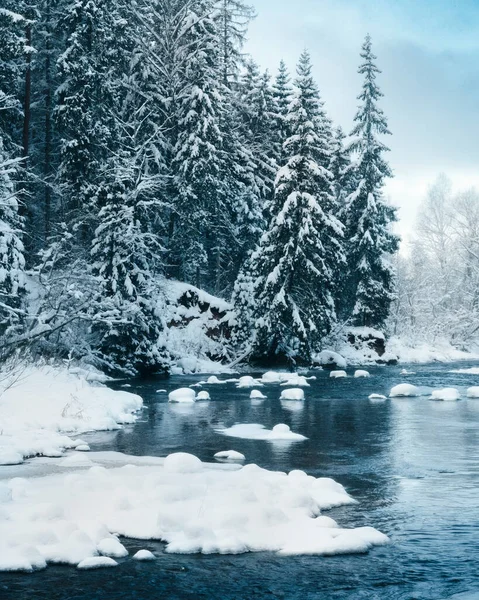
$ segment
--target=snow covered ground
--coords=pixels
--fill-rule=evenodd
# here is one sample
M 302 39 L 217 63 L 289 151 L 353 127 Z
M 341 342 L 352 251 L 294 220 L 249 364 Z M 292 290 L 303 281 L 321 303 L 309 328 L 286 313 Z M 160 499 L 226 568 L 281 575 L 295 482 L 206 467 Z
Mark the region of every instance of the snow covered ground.
M 108 430 L 119 429 L 122 425 L 135 422 L 137 412 L 141 409 L 143 402 L 140 396 L 124 391 L 113 391 L 100 382 L 106 378 L 98 374 L 81 370 L 46 366 L 41 367 L 27 366 L 20 367 L 0 377 L 0 464 L 17 464 L 23 462 L 24 458 L 39 455 L 54 457 L 61 456 L 64 450 L 85 445 L 80 439 L 73 440 L 68 436 L 94 430 Z
M 65 563 L 84 568 L 115 566 L 112 561 L 94 560 L 100 556 L 119 559 L 128 553 L 118 539 L 119 535 L 139 539 L 163 540 L 169 553 L 239 553 L 251 551 L 271 551 L 286 555 L 299 554 L 326 555 L 367 551 L 375 545 L 388 543 L 387 537 L 369 526 L 343 530 L 331 517 L 320 514 L 322 510 L 355 502 L 341 485 L 328 478 L 314 478 L 299 470 L 287 473 L 267 471 L 253 464 L 240 468 L 235 465 L 209 465 L 190 454 L 175 453 L 162 460 L 151 458 L 152 464 L 143 466 L 137 458 L 120 455 L 109 457 L 115 468 L 100 466 L 104 453 L 92 453 L 92 466 L 32 479 L 14 478 L 0 484 L 0 570 L 32 570 L 43 568 L 49 563 Z

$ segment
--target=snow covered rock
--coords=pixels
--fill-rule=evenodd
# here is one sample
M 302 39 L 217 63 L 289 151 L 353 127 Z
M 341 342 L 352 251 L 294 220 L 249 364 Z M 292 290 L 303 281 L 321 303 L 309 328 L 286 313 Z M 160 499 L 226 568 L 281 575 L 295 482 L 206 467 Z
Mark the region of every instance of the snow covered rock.
M 209 392 L 203 390 L 203 391 L 198 392 L 197 397 L 196 395 L 196 400 L 210 400 L 210 396 Z
M 455 388 L 441 388 L 443 389 L 433 390 L 430 397 L 431 400 L 455 401 L 460 399 L 460 395 L 459 391 Z
M 470 398 L 479 398 L 479 386 L 472 386 L 467 389 L 467 397 Z
M 305 387 L 309 387 L 310 385 L 305 376 L 297 375 L 296 375 L 281 383 L 281 386 L 288 386 Z
M 103 539 L 99 542 L 97 547 L 98 551 L 101 555 L 106 556 L 117 558 L 124 557 L 128 555 L 128 550 L 115 538 L 109 537 Z
M 403 383 L 404 384 L 399 384 L 393 387 L 390 392 L 389 397 L 414 397 L 420 395 L 419 388 L 411 384 Z
M 226 451 L 221 451 L 214 454 L 214 457 L 218 459 L 222 459 L 238 461 L 243 461 L 245 460 L 245 456 L 241 453 L 238 452 L 234 450 L 228 450 Z
M 299 387 L 304 386 L 306 387 L 310 385 L 306 379 L 315 379 L 315 377 L 306 377 L 297 373 L 274 371 L 270 371 L 264 373 L 261 378 L 261 382 L 267 384 L 274 384 L 278 383 L 285 386 L 290 385 Z
M 196 399 L 196 395 L 195 391 L 190 388 L 179 388 L 169 393 L 168 398 L 169 402 L 188 403 L 193 403 Z
M 219 380 L 217 376 L 213 375 L 208 378 L 206 382 L 208 384 L 221 384 L 228 383 L 224 380 Z
M 347 375 L 346 371 L 342 370 L 334 370 L 330 372 L 330 377 L 333 378 L 343 378 L 347 377 Z
M 241 376 L 237 384 L 237 388 L 247 388 L 260 386 L 264 385 L 260 382 L 259 382 L 252 377 L 250 376 Z
M 338 369 L 345 369 L 347 366 L 347 360 L 341 355 L 335 352 L 327 350 L 325 350 L 317 354 L 312 357 L 313 363 L 321 366 L 332 367 Z
M 371 393 L 368 398 L 371 400 L 385 400 L 388 398 L 384 395 L 379 394 L 375 393 Z
M 364 370 L 356 370 L 354 374 L 354 377 L 357 378 L 365 378 L 370 377 L 370 373 L 368 371 Z
M 76 445 L 75 450 L 78 451 L 82 452 L 86 452 L 90 451 L 90 446 L 87 444 L 81 444 L 77 446 Z
M 15 465 L 23 463 L 23 456 L 18 452 L 16 452 L 8 448 L 2 448 L 0 445 L 0 466 Z
M 291 389 L 286 389 L 281 392 L 280 399 L 285 400 L 304 400 L 305 396 L 303 390 L 299 388 L 293 388 Z
M 250 396 L 251 399 L 264 399 L 268 398 L 259 390 L 255 390 L 255 389 L 251 391 Z
M 134 554 L 132 558 L 135 560 L 142 561 L 148 561 L 155 560 L 156 558 L 154 554 L 151 551 L 144 549 L 138 551 Z
M 102 556 L 100 557 L 93 557 L 87 558 L 81 561 L 77 566 L 78 569 L 83 570 L 87 570 L 108 567 L 114 567 L 118 565 L 116 561 L 109 557 Z

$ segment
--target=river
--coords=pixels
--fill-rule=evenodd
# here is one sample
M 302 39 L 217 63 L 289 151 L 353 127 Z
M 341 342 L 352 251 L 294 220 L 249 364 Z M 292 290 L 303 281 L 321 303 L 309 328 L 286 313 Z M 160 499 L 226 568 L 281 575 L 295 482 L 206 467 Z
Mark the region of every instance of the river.
M 81 435 L 94 450 L 115 450 L 129 454 L 163 456 L 176 451 L 191 452 L 204 461 L 212 461 L 215 452 L 232 448 L 245 454 L 247 461 L 275 470 L 301 469 L 314 476 L 329 476 L 342 484 L 360 503 L 327 512 L 343 526 L 370 525 L 389 535 L 392 543 L 364 555 L 279 557 L 268 552 L 233 556 L 174 555 L 163 552 L 162 543 L 122 540 L 130 551 L 146 547 L 158 554 L 158 560 L 152 563 L 124 562 L 118 569 L 80 572 L 69 566 L 49 566 L 47 570 L 29 575 L 0 573 L 0 599 L 91 600 L 122 599 L 221 600 L 278 599 L 295 600 L 410 600 L 479 600 L 479 399 L 465 399 L 455 402 L 428 401 L 427 396 L 374 402 L 368 399 L 369 393 L 387 394 L 394 384 L 407 382 L 428 388 L 458 387 L 464 396 L 467 387 L 479 384 L 479 376 L 450 372 L 476 363 L 407 365 L 413 375 L 401 376 L 401 367 L 370 367 L 371 378 L 330 379 L 326 371 L 316 370 L 304 402 L 280 402 L 278 385 L 265 387 L 266 401 L 250 401 L 248 389 L 237 389 L 234 384 L 202 386 L 211 393 L 211 402 L 198 402 L 190 406 L 170 404 L 161 389 L 170 390 L 197 382 L 206 376 L 173 376 L 168 381 L 154 379 L 114 382 L 111 386 L 141 394 L 146 406 L 140 421 L 119 431 Z M 273 444 L 266 441 L 226 438 L 214 430 L 235 423 L 260 423 L 269 428 L 283 422 L 309 439 L 297 444 Z

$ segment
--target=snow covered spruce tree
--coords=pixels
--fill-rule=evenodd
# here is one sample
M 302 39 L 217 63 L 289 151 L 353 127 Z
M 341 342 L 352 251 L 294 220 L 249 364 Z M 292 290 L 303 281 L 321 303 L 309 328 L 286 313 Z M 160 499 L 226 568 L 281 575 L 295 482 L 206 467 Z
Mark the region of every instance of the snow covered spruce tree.
M 279 166 L 284 166 L 285 158 L 284 144 L 289 136 L 289 127 L 287 118 L 289 106 L 293 97 L 293 90 L 290 81 L 290 76 L 283 60 L 281 60 L 273 88 L 273 97 L 275 102 L 276 112 L 276 122 L 275 126 L 276 130 L 276 142 L 277 146 L 276 153 L 276 161 Z
M 215 282 L 221 268 L 222 237 L 216 235 L 215 229 L 227 221 L 221 195 L 221 151 L 222 137 L 220 129 L 220 116 L 222 108 L 221 83 L 218 55 L 217 34 L 212 3 L 208 0 L 196 0 L 189 3 L 185 19 L 184 52 L 184 85 L 178 100 L 177 140 L 173 150 L 172 166 L 177 192 L 175 203 L 175 229 L 170 243 L 177 262 L 177 276 L 200 287 L 209 285 L 210 289 L 216 289 Z
M 14 333 L 19 333 L 23 318 L 22 301 L 25 291 L 25 283 L 24 268 L 25 264 L 22 238 L 23 228 L 23 220 L 19 214 L 19 203 L 17 199 L 11 177 L 16 171 L 16 162 L 8 159 L 4 150 L 2 138 L 0 136 L 0 338 L 7 335 L 9 343 Z
M 351 175 L 352 167 L 350 157 L 349 149 L 345 147 L 344 141 L 346 137 L 339 125 L 335 130 L 333 135 L 331 160 L 330 165 L 330 169 L 333 176 L 333 184 L 335 196 L 338 206 L 338 214 L 342 219 L 344 212 L 346 198 L 351 191 Z
M 398 238 L 391 230 L 391 225 L 396 219 L 395 209 L 387 203 L 383 193 L 384 180 L 393 175 L 383 155 L 388 149 L 378 136 L 390 134 L 385 115 L 377 104 L 382 94 L 376 82 L 376 75 L 380 72 L 375 63 L 376 58 L 372 52 L 370 35 L 368 35 L 363 44 L 361 54 L 362 62 L 358 71 L 364 78 L 362 91 L 358 98 L 361 102 L 355 118 L 356 125 L 352 131 L 353 141 L 350 147 L 354 155 L 354 169 L 351 174 L 353 190 L 348 197 L 345 215 L 348 273 L 345 289 L 343 311 L 344 315 L 352 315 L 353 324 L 364 326 L 381 326 L 387 317 L 393 296 L 394 277 L 392 264 L 389 258 L 398 248 Z
M 288 114 L 291 135 L 285 143 L 287 162 L 279 171 L 276 179 L 273 217 L 250 261 L 254 279 L 255 317 L 255 335 L 253 352 L 255 356 L 270 359 L 280 356 L 293 360 L 309 361 L 313 351 L 318 348 L 322 338 L 330 331 L 335 319 L 335 270 L 345 262 L 342 251 L 342 226 L 335 216 L 335 202 L 332 187 L 332 174 L 321 163 L 329 153 L 328 141 L 326 134 L 328 127 L 317 87 L 312 77 L 309 53 L 304 52 L 300 58 L 297 70 L 296 93 Z
M 157 372 L 168 368 L 168 354 L 158 343 L 162 327 L 161 317 L 155 307 L 154 275 L 162 250 L 157 238 L 144 224 L 149 222 L 146 213 L 151 210 L 150 197 L 157 184 L 156 178 L 150 178 L 144 173 L 142 164 L 137 164 L 133 157 L 127 155 L 122 166 L 114 165 L 99 191 L 95 202 L 100 208 L 98 216 L 99 224 L 95 232 L 91 251 L 93 273 L 97 276 L 100 286 L 99 294 L 94 308 L 92 331 L 95 337 L 94 346 L 104 368 L 109 371 L 130 374 Z

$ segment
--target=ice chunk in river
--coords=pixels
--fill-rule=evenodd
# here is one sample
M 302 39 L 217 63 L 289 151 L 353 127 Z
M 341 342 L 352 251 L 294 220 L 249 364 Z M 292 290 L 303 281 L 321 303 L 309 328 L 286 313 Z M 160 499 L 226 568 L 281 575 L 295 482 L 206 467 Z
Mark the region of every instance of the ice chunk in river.
M 221 429 L 216 430 L 217 432 L 227 436 L 246 439 L 268 440 L 269 441 L 279 440 L 302 441 L 307 439 L 305 436 L 292 432 L 287 424 L 279 424 L 274 426 L 272 430 L 268 430 L 262 424 L 237 424 L 229 428 Z
M 342 370 L 334 370 L 330 372 L 330 377 L 333 378 L 343 378 L 347 377 L 347 375 L 346 371 Z
M 372 400 L 385 400 L 388 398 L 384 395 L 378 394 L 376 393 L 374 393 L 369 395 L 369 399 Z

